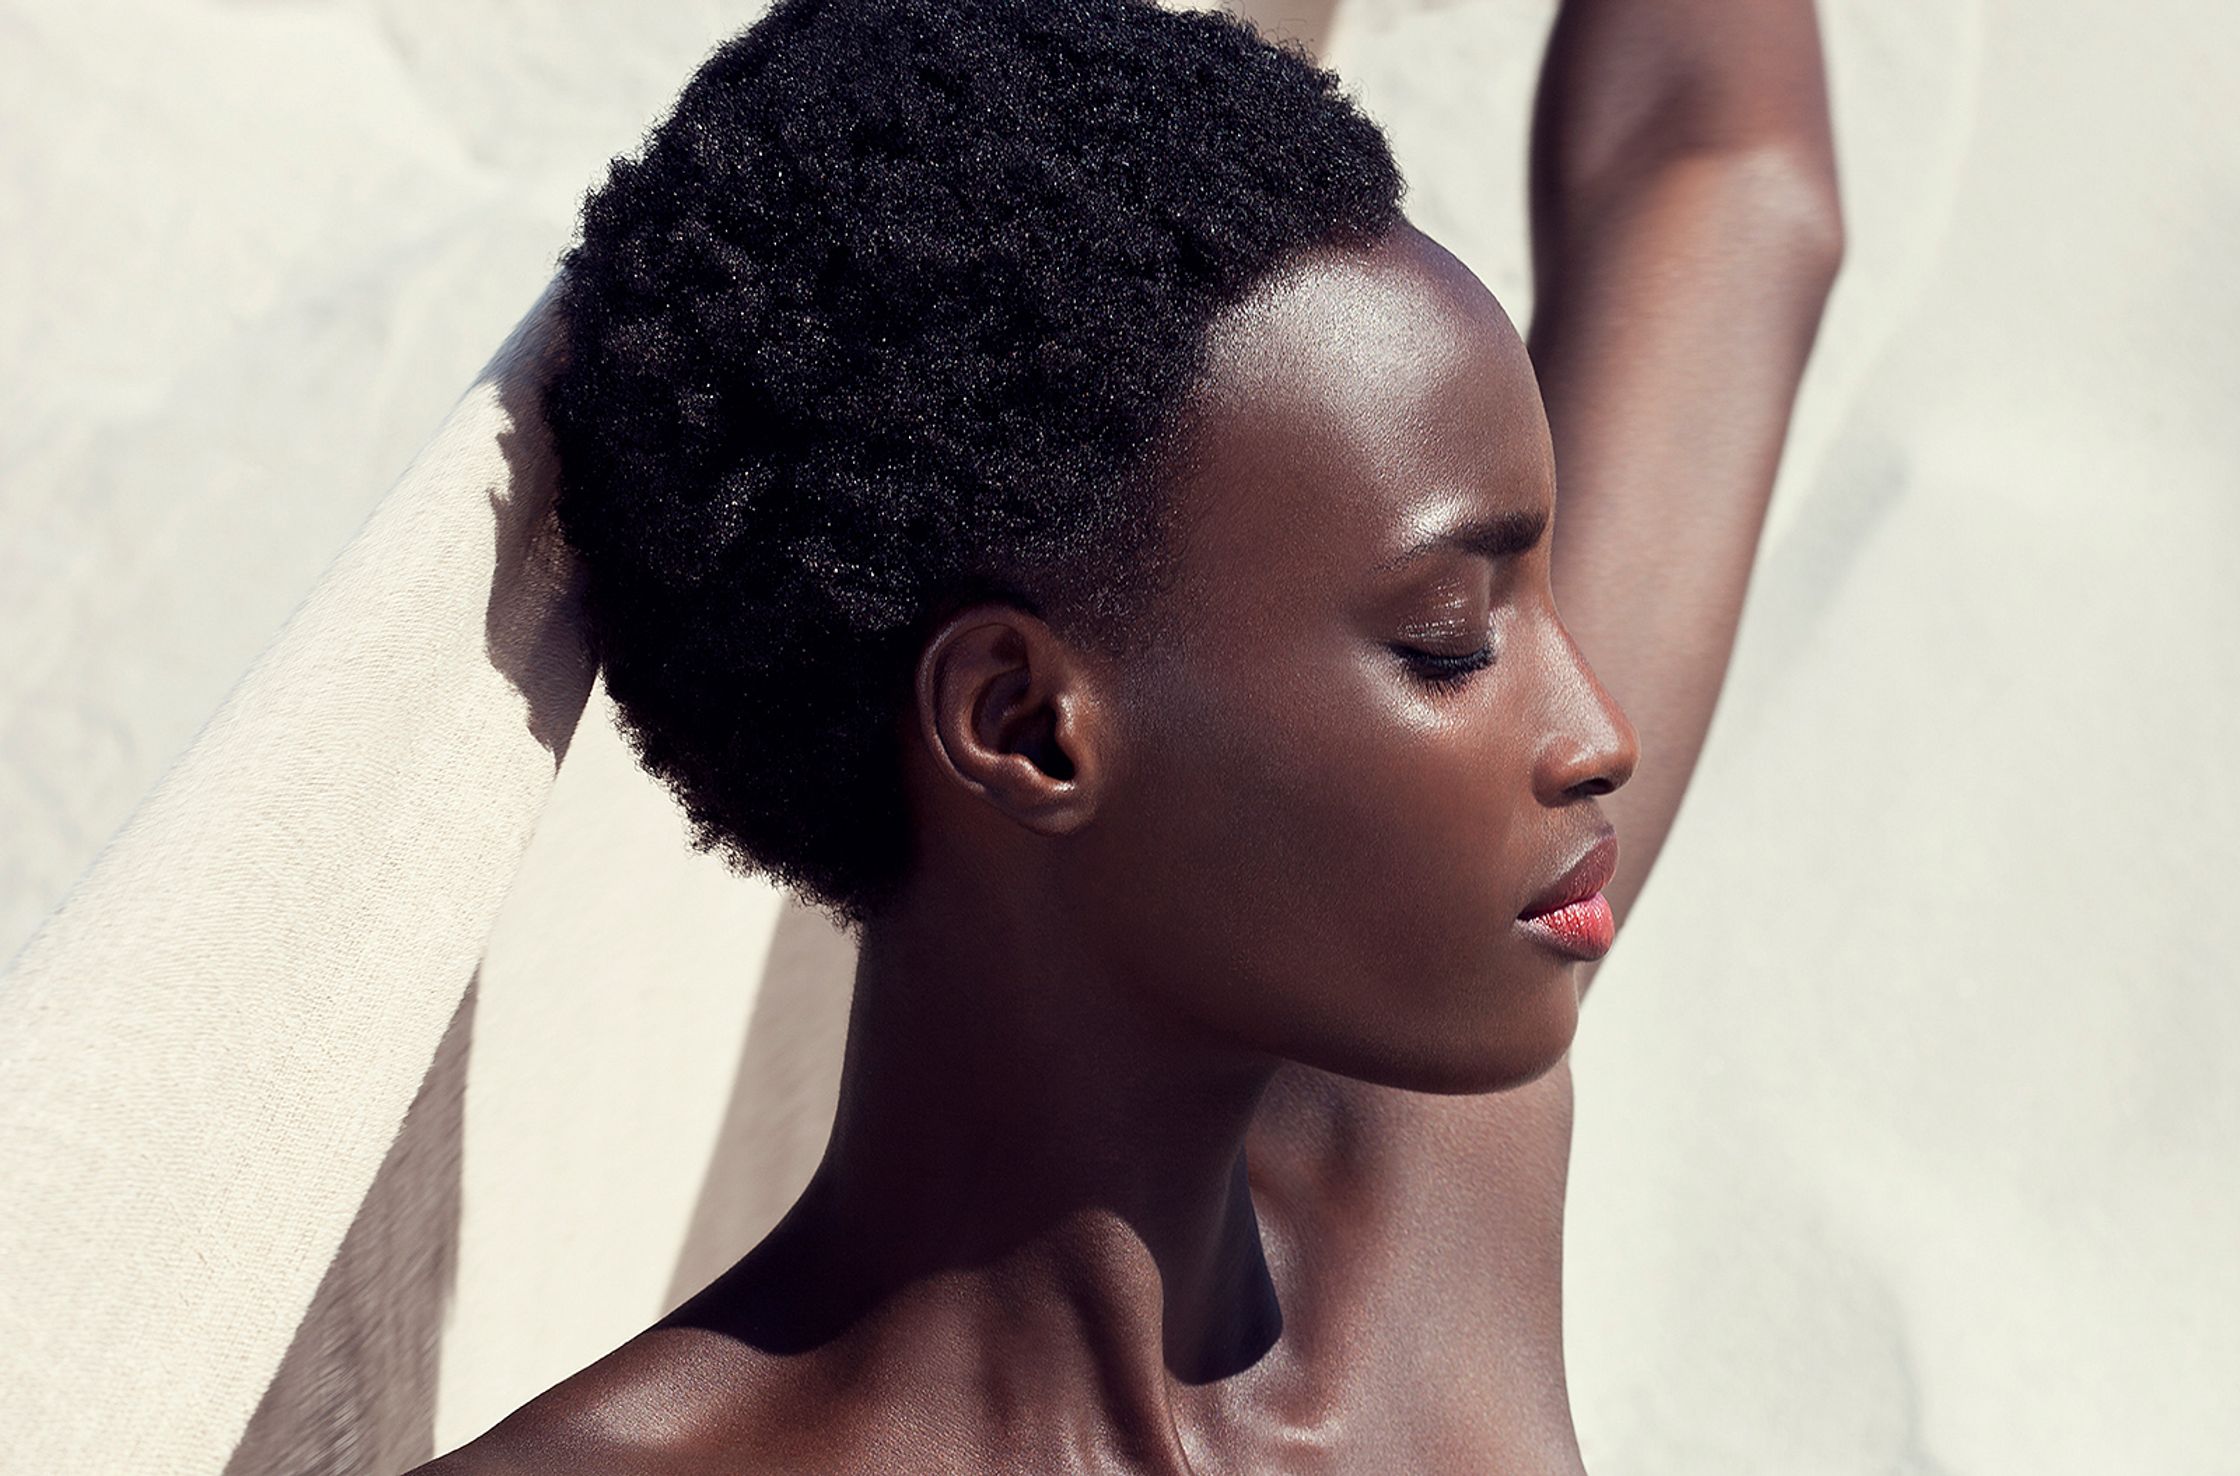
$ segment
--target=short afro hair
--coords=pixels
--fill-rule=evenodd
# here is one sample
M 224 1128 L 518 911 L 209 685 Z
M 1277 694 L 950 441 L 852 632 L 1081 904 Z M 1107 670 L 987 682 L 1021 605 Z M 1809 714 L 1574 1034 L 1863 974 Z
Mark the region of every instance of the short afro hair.
M 1161 466 L 1179 438 L 1215 317 L 1307 248 L 1374 242 L 1397 221 L 1402 184 L 1384 136 L 1303 53 L 1273 45 L 1227 14 L 1166 12 L 1145 0 L 785 0 L 708 58 L 635 159 L 618 159 L 582 207 L 582 238 L 562 263 L 567 352 L 545 398 L 560 461 L 559 520 L 586 570 L 588 635 L 632 747 L 685 807 L 696 845 L 795 890 L 851 927 L 869 921 L 906 878 L 913 853 L 901 751 L 917 653 L 938 620 L 978 598 L 1010 600 L 1082 640 L 1117 649 L 1158 584 Z

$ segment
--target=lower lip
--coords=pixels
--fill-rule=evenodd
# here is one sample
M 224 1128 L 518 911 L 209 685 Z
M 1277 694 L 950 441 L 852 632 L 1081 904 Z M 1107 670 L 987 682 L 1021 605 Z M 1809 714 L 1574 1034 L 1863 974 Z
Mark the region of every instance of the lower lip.
M 1596 960 L 1608 953 L 1615 941 L 1615 919 L 1605 895 L 1598 892 L 1591 897 L 1548 912 L 1519 918 L 1520 925 L 1550 947 L 1580 960 Z

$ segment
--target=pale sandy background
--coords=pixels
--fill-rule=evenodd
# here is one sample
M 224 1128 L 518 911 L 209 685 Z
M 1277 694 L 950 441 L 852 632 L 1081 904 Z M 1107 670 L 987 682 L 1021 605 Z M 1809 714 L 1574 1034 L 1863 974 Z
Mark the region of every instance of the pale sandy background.
M 1726 701 L 1681 825 L 1591 1005 L 1577 1053 L 1580 1100 L 1566 1295 L 1577 1422 L 1597 1473 L 2240 1473 L 2240 855 L 2240 656 L 2240 276 L 2240 115 L 2231 105 L 2240 17 L 2204 0 L 2119 8 L 2076 0 L 1825 0 L 1851 250 L 1806 388 Z M 11 0 L 0 7 L 0 953 L 28 938 L 255 657 L 547 280 L 584 186 L 656 115 L 709 44 L 753 17 L 745 5 L 435 0 Z M 595 709 L 579 733 L 466 1007 L 232 1469 L 374 1470 L 416 1442 L 446 1449 L 644 1325 L 772 1218 L 820 1141 L 847 959 L 818 920 L 698 857 Z M 1541 0 L 1373 1 L 1340 11 L 1332 58 L 1396 138 L 1417 220 L 1473 264 L 1520 319 L 1529 309 L 1521 199 L 1523 116 L 1550 6 Z M 218 1471 L 226 1455 L 183 1451 L 163 1469 Z

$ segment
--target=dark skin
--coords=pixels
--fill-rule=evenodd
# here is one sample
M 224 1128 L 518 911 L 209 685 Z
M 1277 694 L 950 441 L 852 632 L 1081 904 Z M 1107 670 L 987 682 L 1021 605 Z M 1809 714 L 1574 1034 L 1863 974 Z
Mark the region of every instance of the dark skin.
M 1005 605 L 959 611 L 926 643 L 904 731 L 924 863 L 900 903 L 865 933 L 835 1136 L 811 1187 L 770 1239 L 680 1312 L 428 1471 L 1577 1471 L 1562 1369 L 1559 1245 L 1570 1119 L 1569 1046 L 1585 971 L 1515 924 L 1520 911 L 1616 819 L 1629 851 L 1611 900 L 1625 905 L 1671 819 L 1716 695 L 1795 382 L 1839 250 L 1813 213 L 1818 54 L 1807 5 L 1703 7 L 1756 12 L 1811 80 L 1801 113 L 1698 147 L 1638 103 L 1673 44 L 1626 8 L 1573 0 L 1558 28 L 1535 148 L 1542 301 L 1530 358 L 1491 296 L 1439 247 L 1405 226 L 1370 251 L 1319 253 L 1219 326 L 1190 469 L 1175 489 L 1181 575 L 1146 646 L 1113 658 Z M 1635 737 L 1555 614 L 1561 587 L 1677 760 L 1632 810 Z M 1408 547 L 1473 520 L 1488 537 L 1394 561 Z M 1662 574 L 1636 614 L 1621 577 Z M 1718 89 L 1672 87 L 1676 108 L 1706 108 Z M 1664 573 L 1672 540 L 1698 558 L 1691 574 Z M 1552 522 L 1555 458 L 1565 466 L 1563 532 Z

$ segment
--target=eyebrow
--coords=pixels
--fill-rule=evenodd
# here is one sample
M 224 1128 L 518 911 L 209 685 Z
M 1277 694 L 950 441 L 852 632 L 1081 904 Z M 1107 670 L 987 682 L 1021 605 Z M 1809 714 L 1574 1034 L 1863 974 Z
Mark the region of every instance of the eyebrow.
M 1549 516 L 1544 508 L 1527 511 L 1516 511 L 1463 520 L 1409 547 L 1377 566 L 1381 571 L 1396 568 L 1431 553 L 1450 548 L 1494 560 L 1519 554 L 1536 546 L 1547 531 Z

